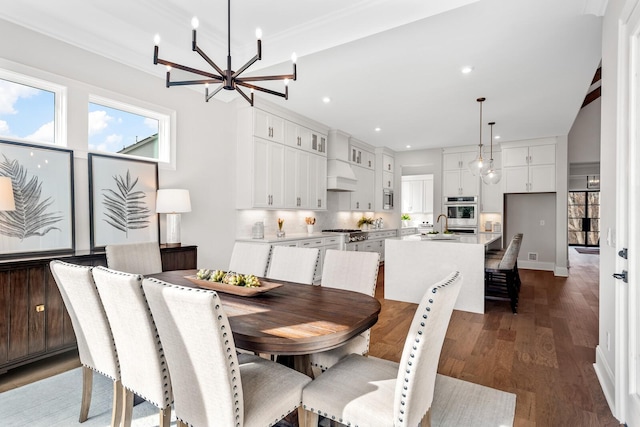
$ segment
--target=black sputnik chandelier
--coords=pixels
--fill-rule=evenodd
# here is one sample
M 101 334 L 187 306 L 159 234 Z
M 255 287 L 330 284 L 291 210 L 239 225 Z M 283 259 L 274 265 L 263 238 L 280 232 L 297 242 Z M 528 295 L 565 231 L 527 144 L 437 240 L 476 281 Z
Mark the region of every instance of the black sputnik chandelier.
M 295 52 L 292 56 L 293 74 L 241 77 L 241 74 L 262 57 L 261 39 L 262 35 L 260 29 L 256 29 L 257 45 L 257 54 L 235 72 L 232 68 L 230 26 L 230 0 L 228 0 L 228 44 L 227 67 L 224 71 L 215 63 L 197 46 L 196 33 L 199 22 L 195 16 L 192 20 L 192 50 L 196 52 L 214 69 L 216 73 L 200 70 L 158 58 L 160 36 L 156 35 L 154 39 L 155 44 L 154 51 L 154 64 L 161 64 L 167 66 L 166 79 L 166 87 L 192 85 L 205 85 L 205 101 L 207 102 L 214 96 L 223 89 L 237 91 L 252 107 L 254 103 L 254 91 L 259 91 L 288 99 L 288 80 L 296 80 L 297 74 Z M 171 81 L 170 71 L 174 68 L 205 77 L 205 79 L 176 81 Z M 268 89 L 254 84 L 257 81 L 283 80 L 285 85 L 284 93 Z M 219 84 L 219 86 L 210 92 L 208 84 Z M 246 88 L 250 90 L 250 97 L 241 88 Z

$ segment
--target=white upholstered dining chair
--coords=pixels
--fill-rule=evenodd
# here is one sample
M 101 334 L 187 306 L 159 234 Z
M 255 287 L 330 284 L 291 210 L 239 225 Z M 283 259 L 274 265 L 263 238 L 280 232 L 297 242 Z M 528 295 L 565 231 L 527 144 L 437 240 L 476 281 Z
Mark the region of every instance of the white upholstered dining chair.
M 283 246 L 274 246 L 273 249 L 266 278 L 308 284 L 312 284 L 319 257 L 319 248 L 303 248 Z
M 373 297 L 375 293 L 380 255 L 376 252 L 343 251 L 337 250 L 326 250 L 322 273 L 322 286 L 359 292 Z M 353 353 L 364 355 L 368 354 L 370 339 L 370 329 L 354 337 L 342 345 L 334 349 L 310 355 L 311 364 L 315 368 L 325 370 L 347 355 Z
M 271 248 L 270 244 L 263 244 L 247 242 L 235 242 L 228 270 L 244 274 L 252 274 L 259 277 L 265 277 L 267 270 Z
M 460 272 L 455 272 L 428 289 L 417 308 L 405 341 L 400 363 L 353 354 L 346 357 L 320 375 L 303 390 L 303 406 L 307 410 L 306 427 L 317 426 L 319 415 L 352 426 L 416 426 L 420 423 L 422 427 L 430 426 L 430 410 L 433 399 L 438 363 L 446 332 L 462 280 Z
M 122 410 L 122 390 L 118 360 L 111 330 L 101 301 L 92 276 L 92 267 L 79 266 L 55 260 L 49 264 L 52 274 L 60 292 L 71 321 L 76 337 L 80 361 L 82 365 L 83 382 L 82 399 L 79 419 L 81 423 L 87 420 L 91 402 L 93 378 L 93 371 L 97 372 L 113 380 L 113 401 L 111 427 L 119 426 Z
M 117 244 L 107 245 L 105 248 L 108 268 L 118 271 L 142 275 L 153 274 L 162 272 L 162 264 L 160 250 L 158 242 L 143 242 L 145 243 L 121 244 Z
M 259 426 L 274 425 L 282 418 L 297 408 L 300 419 L 304 419 L 305 412 L 301 408 L 302 388 L 311 381 L 309 377 L 279 364 L 256 356 L 245 355 L 240 365 L 236 353 L 232 332 L 221 302 L 216 292 L 179 286 L 151 278 L 143 280 L 143 287 L 163 344 L 173 383 L 175 413 L 180 426 Z
M 161 342 L 142 288 L 142 275 L 133 274 L 116 271 L 102 267 L 95 267 L 92 271 L 113 335 L 120 364 L 121 381 L 124 388 L 122 426 L 129 427 L 131 423 L 133 404 L 133 392 L 159 409 L 159 427 L 166 427 L 170 426 L 171 406 L 173 399 L 170 377 Z

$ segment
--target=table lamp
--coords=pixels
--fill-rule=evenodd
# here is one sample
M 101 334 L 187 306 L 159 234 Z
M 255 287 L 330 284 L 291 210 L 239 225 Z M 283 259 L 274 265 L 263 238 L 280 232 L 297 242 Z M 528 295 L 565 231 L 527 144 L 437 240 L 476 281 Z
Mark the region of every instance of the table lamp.
M 0 211 L 11 211 L 15 210 L 15 203 L 13 190 L 12 186 L 12 182 L 10 177 L 0 177 Z
M 189 191 L 184 189 L 157 189 L 156 210 L 157 213 L 167 213 L 166 222 L 167 227 L 166 232 L 166 244 L 180 246 L 180 233 L 181 213 L 191 211 L 191 207 Z

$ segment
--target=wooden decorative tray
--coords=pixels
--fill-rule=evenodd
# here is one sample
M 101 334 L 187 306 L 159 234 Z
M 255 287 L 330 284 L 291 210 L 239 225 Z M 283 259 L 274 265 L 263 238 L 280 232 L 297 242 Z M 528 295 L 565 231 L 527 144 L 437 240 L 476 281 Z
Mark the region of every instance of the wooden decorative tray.
M 202 288 L 213 290 L 230 294 L 250 297 L 264 293 L 284 285 L 280 283 L 271 282 L 260 280 L 260 287 L 250 287 L 230 285 L 220 282 L 215 282 L 207 280 L 203 280 L 197 279 L 195 275 L 185 276 L 184 277 L 192 282 Z

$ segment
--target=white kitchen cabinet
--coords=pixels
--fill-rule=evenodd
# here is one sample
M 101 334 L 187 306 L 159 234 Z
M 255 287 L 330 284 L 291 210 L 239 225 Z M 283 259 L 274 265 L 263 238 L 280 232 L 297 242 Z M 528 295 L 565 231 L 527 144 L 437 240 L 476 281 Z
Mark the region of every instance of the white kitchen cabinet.
M 476 158 L 478 152 L 469 151 L 461 152 L 443 153 L 443 197 L 456 196 L 479 196 L 479 177 L 472 174 L 468 168 L 468 164 Z
M 280 144 L 275 143 L 259 138 L 254 138 L 252 158 L 253 160 L 253 168 L 246 168 L 243 172 L 247 174 L 252 174 L 253 190 L 252 195 L 253 207 L 262 207 L 266 208 L 284 206 L 284 146 Z
M 479 177 L 474 175 L 467 169 L 462 169 L 458 170 L 447 170 L 443 171 L 443 197 L 454 196 L 478 196 L 479 190 Z
M 556 159 L 555 144 L 544 144 L 520 145 L 510 146 L 505 143 L 502 145 L 503 185 L 504 193 L 549 192 L 556 192 L 555 173 L 556 167 L 555 163 Z
M 319 154 L 324 156 L 326 155 L 327 139 L 326 135 L 310 129 L 306 127 L 290 121 L 286 121 L 285 132 L 285 144 L 308 152 Z
M 423 206 L 422 213 L 433 213 L 434 200 L 433 175 L 423 181 Z
M 312 130 L 310 126 L 304 126 L 258 108 L 240 108 L 238 112 L 238 119 L 237 123 L 236 208 L 241 209 L 263 208 L 272 209 L 297 209 L 326 210 L 326 137 L 324 133 Z M 302 118 L 301 122 L 306 123 Z
M 326 157 L 318 155 L 310 155 L 309 160 L 309 201 L 308 208 L 312 210 L 322 210 L 326 209 L 327 185 L 327 162 Z
M 392 156 L 385 154 L 382 155 L 383 167 L 383 171 L 386 172 L 390 172 L 392 175 L 394 172 L 394 159 Z
M 357 190 L 351 193 L 351 210 L 360 211 L 374 211 L 374 171 L 367 168 L 356 166 L 351 166 L 357 180 L 356 189 Z
M 280 117 L 259 109 L 255 108 L 254 113 L 253 134 L 258 137 L 277 142 L 284 143 L 285 127 L 285 120 Z
M 375 156 L 374 152 L 369 150 L 365 147 L 364 143 L 360 143 L 356 140 L 350 139 L 349 160 L 352 164 L 363 167 L 369 169 L 375 169 Z
M 424 182 L 423 180 L 402 180 L 402 213 L 416 213 L 423 212 Z
M 384 171 L 382 173 L 382 178 L 383 188 L 387 189 L 393 189 L 394 187 L 394 174 L 390 172 Z

